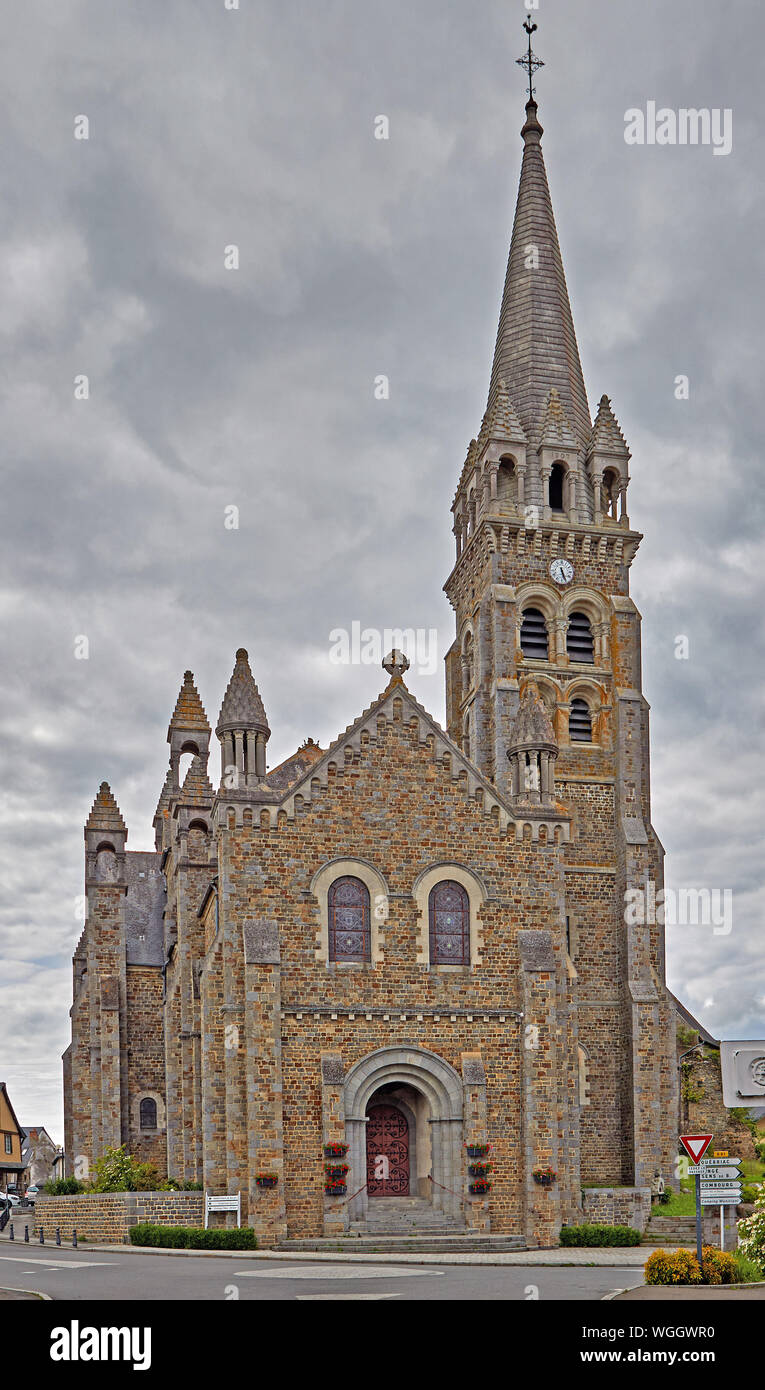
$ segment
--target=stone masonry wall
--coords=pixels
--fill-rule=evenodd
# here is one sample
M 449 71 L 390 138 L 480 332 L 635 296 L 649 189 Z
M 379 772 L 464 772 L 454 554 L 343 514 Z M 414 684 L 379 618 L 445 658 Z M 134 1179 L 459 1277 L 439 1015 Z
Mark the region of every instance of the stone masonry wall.
M 62 1240 L 71 1241 L 73 1227 L 79 1236 L 92 1242 L 113 1243 L 127 1243 L 129 1227 L 141 1222 L 179 1226 L 202 1226 L 204 1221 L 203 1192 L 126 1192 L 64 1196 L 39 1195 L 34 1210 L 34 1234 L 38 1235 L 41 1225 L 44 1229 L 46 1242 L 54 1240 L 56 1227 L 60 1227 Z

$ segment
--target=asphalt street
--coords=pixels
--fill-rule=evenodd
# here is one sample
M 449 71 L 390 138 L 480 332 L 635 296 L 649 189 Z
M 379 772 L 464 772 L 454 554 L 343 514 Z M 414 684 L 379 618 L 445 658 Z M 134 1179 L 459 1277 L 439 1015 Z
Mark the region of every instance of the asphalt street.
M 107 1251 L 31 1246 L 27 1249 L 4 1243 L 0 1255 L 0 1286 L 39 1291 L 56 1300 L 124 1300 L 151 1301 L 186 1300 L 313 1301 L 382 1300 L 425 1301 L 452 1300 L 498 1300 L 599 1301 L 616 1289 L 634 1288 L 643 1283 L 642 1269 L 602 1267 L 386 1265 L 267 1261 L 144 1255 L 115 1249 Z

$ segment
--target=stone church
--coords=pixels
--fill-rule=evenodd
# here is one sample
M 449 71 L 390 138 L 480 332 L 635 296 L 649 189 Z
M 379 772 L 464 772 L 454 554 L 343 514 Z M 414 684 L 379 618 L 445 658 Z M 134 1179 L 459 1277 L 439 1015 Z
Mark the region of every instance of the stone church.
M 537 104 L 527 103 L 520 182 L 486 411 L 462 466 L 452 507 L 456 562 L 444 585 L 456 615 L 456 638 L 446 657 L 446 732 L 410 694 L 402 652 L 386 658 L 384 690 L 325 751 L 310 741 L 274 770 L 267 770 L 268 718 L 245 651 L 239 650 L 214 731 L 221 747 L 220 779 L 208 767 L 211 728 L 190 672 L 186 672 L 168 730 L 169 768 L 154 818 L 155 852 L 126 851 L 127 830 L 109 785 L 102 783 L 85 826 L 87 919 L 73 958 L 72 1038 L 64 1058 L 67 1155 L 70 1171 L 86 1173 L 107 1145 L 120 1145 L 173 1177 L 236 1195 L 261 1242 L 402 1229 L 494 1236 L 532 1248 L 554 1244 L 561 1226 L 586 1216 L 644 1224 L 650 1187 L 659 1173 L 671 1181 L 677 1144 L 674 1008 L 665 984 L 663 928 L 625 915 L 626 891 L 663 883 L 663 851 L 650 822 L 648 706 L 642 692 L 640 615 L 629 595 L 629 572 L 641 539 L 628 518 L 629 450 L 606 395 L 591 418 L 542 152 Z

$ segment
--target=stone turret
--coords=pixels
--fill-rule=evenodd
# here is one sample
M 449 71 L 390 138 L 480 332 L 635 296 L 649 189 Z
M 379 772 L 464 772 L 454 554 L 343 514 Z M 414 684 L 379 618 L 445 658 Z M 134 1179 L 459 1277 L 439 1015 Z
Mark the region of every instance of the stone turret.
M 188 669 L 184 674 L 183 682 L 168 729 L 167 740 L 170 745 L 170 764 L 174 792 L 179 790 L 179 768 L 181 756 L 186 753 L 208 757 L 211 729 L 194 681 L 193 673 Z
M 255 786 L 266 777 L 266 744 L 271 734 L 262 700 L 250 669 L 247 650 L 240 648 L 236 654 L 236 664 L 224 696 L 216 728 L 216 735 L 221 742 L 222 780 L 234 788 Z
M 511 765 L 511 798 L 518 803 L 552 806 L 555 802 L 554 763 L 558 753 L 558 747 L 552 723 L 535 681 L 528 681 L 524 688 L 511 734 L 508 755 Z

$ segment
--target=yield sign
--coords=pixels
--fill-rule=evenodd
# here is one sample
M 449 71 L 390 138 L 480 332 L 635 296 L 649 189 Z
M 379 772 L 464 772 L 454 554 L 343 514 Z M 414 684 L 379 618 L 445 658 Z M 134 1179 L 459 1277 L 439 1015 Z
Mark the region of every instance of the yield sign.
M 698 1164 L 713 1139 L 713 1134 L 680 1135 L 680 1141 L 691 1158 L 694 1164 Z

